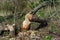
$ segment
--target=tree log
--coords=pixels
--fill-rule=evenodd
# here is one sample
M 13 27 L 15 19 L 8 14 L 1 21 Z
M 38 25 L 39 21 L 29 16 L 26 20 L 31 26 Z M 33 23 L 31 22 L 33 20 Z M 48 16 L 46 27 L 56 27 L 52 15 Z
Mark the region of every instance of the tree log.
M 29 28 L 30 23 L 31 25 L 31 21 L 42 23 L 39 25 L 42 27 L 47 25 L 47 24 L 46 20 L 38 19 L 40 18 L 35 18 L 34 15 L 38 10 L 46 6 L 47 4 L 48 6 L 48 2 L 43 2 L 42 4 L 38 6 L 32 11 L 25 15 L 25 20 L 23 22 L 21 29 L 21 31 L 28 30 Z M 38 26 L 37 30 L 39 28 Z

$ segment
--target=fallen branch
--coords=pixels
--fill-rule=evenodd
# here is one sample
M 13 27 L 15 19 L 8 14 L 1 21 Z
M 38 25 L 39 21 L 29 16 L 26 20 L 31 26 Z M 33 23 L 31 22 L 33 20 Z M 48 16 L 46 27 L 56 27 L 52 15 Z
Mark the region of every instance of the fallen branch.
M 31 14 L 34 14 L 32 15 L 36 14 L 36 12 L 40 9 L 45 7 L 49 5 L 50 2 L 48 1 L 46 1 L 42 3 L 35 8 L 33 9 L 35 10 L 32 10 Z

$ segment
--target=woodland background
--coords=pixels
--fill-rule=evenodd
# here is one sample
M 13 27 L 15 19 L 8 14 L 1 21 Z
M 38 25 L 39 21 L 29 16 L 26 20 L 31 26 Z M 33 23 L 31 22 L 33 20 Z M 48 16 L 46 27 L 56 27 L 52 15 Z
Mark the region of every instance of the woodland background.
M 49 40 L 51 40 L 51 38 L 56 38 L 56 36 L 59 40 L 60 38 L 60 0 L 0 0 L 0 26 L 2 24 L 4 28 L 4 24 L 7 23 L 11 24 L 15 23 L 18 28 L 20 28 L 24 19 L 24 16 L 29 12 L 39 5 L 40 4 L 44 2 L 44 1 L 48 1 L 52 2 L 52 5 L 50 7 L 49 5 L 39 10 L 36 14 L 36 16 L 40 17 L 41 18 L 48 18 L 48 16 L 54 14 L 55 13 L 57 14 L 52 17 L 52 21 L 51 21 L 47 24 L 49 24 L 47 27 L 39 29 L 39 32 L 41 32 L 42 36 L 45 36 L 44 39 Z M 40 24 L 38 23 L 32 22 L 31 27 L 32 30 L 38 26 Z M 47 32 L 51 31 L 55 33 L 56 34 L 58 35 L 51 34 L 53 35 L 47 34 Z M 42 40 L 44 38 L 40 39 Z M 4 40 L 6 39 L 1 39 Z

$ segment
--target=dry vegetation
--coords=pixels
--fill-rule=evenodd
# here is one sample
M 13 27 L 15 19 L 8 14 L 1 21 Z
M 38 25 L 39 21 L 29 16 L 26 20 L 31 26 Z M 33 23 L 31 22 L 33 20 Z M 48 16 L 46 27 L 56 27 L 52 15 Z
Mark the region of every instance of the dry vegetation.
M 5 0 L 0 0 L 0 10 L 1 8 L 0 13 L 0 30 L 1 28 L 4 29 L 5 29 L 6 25 L 5 24 L 7 23 L 11 25 L 14 24 L 16 24 L 17 32 L 18 32 L 17 36 L 12 36 L 11 37 L 10 32 L 4 32 L 2 37 L 0 34 L 0 40 L 60 40 L 60 0 L 57 0 L 57 3 L 56 0 L 54 1 L 56 2 L 52 4 L 54 5 L 49 5 L 39 10 L 35 15 L 36 16 L 42 19 L 46 19 L 50 16 L 48 15 L 52 16 L 50 20 L 47 21 L 49 21 L 47 26 L 43 28 L 38 29 L 40 30 L 33 30 L 38 27 L 36 26 L 39 26 L 39 23 L 33 22 L 32 22 L 30 26 L 32 28 L 28 31 L 25 30 L 24 32 L 19 32 L 22 30 L 20 30 L 22 23 L 24 19 L 24 16 L 29 12 L 39 5 L 39 4 L 43 3 L 44 0 L 43 1 L 41 0 L 17 0 L 19 1 L 15 0 L 7 0 L 3 1 Z M 52 15 L 55 13 L 55 14 L 53 17 Z M 45 0 L 45 1 L 46 1 L 47 0 Z M 1 33 L 1 30 L 0 31 Z

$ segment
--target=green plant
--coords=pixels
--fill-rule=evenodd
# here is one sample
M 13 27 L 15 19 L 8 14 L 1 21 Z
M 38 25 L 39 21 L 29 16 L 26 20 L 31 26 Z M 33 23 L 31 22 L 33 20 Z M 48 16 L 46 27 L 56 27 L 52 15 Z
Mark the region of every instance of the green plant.
M 51 24 L 50 29 L 49 31 L 52 32 L 55 30 L 55 25 L 53 24 Z
M 60 29 L 59 30 L 58 28 L 57 33 L 60 34 Z
M 51 35 L 47 35 L 45 38 L 45 40 L 51 40 L 52 36 Z
M 5 21 L 3 16 L 0 16 L 0 23 L 4 21 Z
M 45 13 L 43 11 L 39 11 L 37 15 L 38 16 L 42 18 L 45 18 Z

